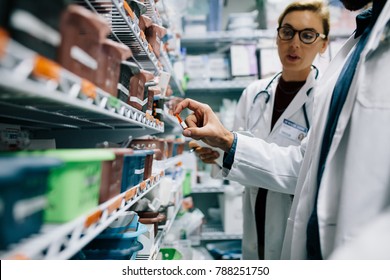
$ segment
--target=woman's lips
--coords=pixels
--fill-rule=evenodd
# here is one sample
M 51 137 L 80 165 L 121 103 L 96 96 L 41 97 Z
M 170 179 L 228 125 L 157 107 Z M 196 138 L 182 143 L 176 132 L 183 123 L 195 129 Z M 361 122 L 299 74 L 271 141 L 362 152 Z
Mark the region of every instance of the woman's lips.
M 287 54 L 287 59 L 293 61 L 299 60 L 300 58 L 298 55 L 290 54 L 288 56 Z

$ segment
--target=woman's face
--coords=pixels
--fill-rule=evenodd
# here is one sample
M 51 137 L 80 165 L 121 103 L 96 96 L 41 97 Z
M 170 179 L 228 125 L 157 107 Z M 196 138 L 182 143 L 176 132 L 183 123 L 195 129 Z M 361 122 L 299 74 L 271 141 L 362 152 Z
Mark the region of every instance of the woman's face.
M 310 44 L 306 44 L 300 41 L 298 31 L 291 40 L 285 41 L 277 37 L 277 41 L 279 57 L 283 67 L 283 78 L 286 80 L 305 80 L 310 71 L 312 63 L 318 53 L 323 53 L 326 49 L 328 41 L 318 37 L 314 43 Z M 284 18 L 281 27 L 290 27 L 297 30 L 309 29 L 322 34 L 324 33 L 321 17 L 313 12 L 311 11 L 294 11 L 287 14 Z

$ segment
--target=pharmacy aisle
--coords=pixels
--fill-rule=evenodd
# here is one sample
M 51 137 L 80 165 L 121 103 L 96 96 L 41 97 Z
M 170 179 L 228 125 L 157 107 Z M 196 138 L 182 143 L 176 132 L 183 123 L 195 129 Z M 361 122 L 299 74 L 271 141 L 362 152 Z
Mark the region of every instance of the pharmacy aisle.
M 185 143 L 178 133 L 180 126 L 169 111 L 170 104 L 177 98 L 182 98 L 184 92 L 173 71 L 175 49 L 161 39 L 170 31 L 164 27 L 154 0 L 140 1 L 126 1 L 122 0 L 102 1 L 41 0 L 33 2 L 22 0 L 12 1 L 2 0 L 0 28 L 0 113 L 0 259 L 56 260 L 69 259 L 79 260 L 114 259 L 157 259 L 165 237 L 181 207 L 182 195 L 181 184 L 184 178 L 182 164 Z
M 98 259 L 121 260 L 184 260 L 241 259 L 243 186 L 210 177 L 210 167 L 203 164 L 188 148 L 189 139 L 183 138 L 181 122 L 172 113 L 176 104 L 187 97 L 207 103 L 215 110 L 225 127 L 232 128 L 236 105 L 244 89 L 255 80 L 272 75 L 280 68 L 275 41 L 275 23 L 270 16 L 264 21 L 265 13 L 272 15 L 281 8 L 272 1 L 235 1 L 207 0 L 195 1 L 165 0 L 0 0 L 0 255 L 0 259 L 59 260 L 94 260 Z

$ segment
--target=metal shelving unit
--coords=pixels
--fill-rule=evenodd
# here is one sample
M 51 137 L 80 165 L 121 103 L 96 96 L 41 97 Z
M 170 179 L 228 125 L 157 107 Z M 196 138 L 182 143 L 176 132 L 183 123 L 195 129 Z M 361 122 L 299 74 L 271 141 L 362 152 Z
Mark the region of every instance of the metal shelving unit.
M 150 254 L 148 255 L 142 255 L 138 254 L 136 258 L 136 260 L 153 260 L 157 259 L 157 257 L 165 236 L 169 231 L 173 224 L 174 220 L 181 208 L 179 203 L 176 207 L 172 219 L 168 220 L 164 226 L 159 226 L 159 229 L 161 229 L 157 235 L 156 234 L 155 242 Z
M 172 66 L 167 54 L 164 50 L 160 50 L 161 54 L 160 59 L 157 58 L 153 51 L 149 47 L 149 45 L 145 38 L 142 37 L 138 24 L 137 19 L 132 19 L 127 12 L 124 5 L 124 0 L 113 0 L 105 2 L 101 2 L 85 0 L 79 0 L 78 3 L 90 9 L 105 18 L 111 26 L 112 31 L 110 38 L 118 42 L 121 42 L 130 47 L 134 56 L 132 60 L 140 66 L 140 67 L 153 73 L 157 76 L 162 69 L 159 65 L 159 60 L 162 65 L 165 70 L 172 74 L 170 82 L 172 89 L 180 95 L 185 96 L 180 84 L 174 74 Z M 146 9 L 145 15 L 151 18 L 153 22 L 159 25 L 162 25 L 162 21 L 157 12 L 155 5 L 154 0 L 148 0 L 144 2 Z
M 206 81 L 190 81 L 188 84 L 187 91 L 192 91 L 190 92 L 199 91 L 205 92 L 203 91 L 221 92 L 221 91 L 225 93 L 227 91 L 241 91 L 245 89 L 250 83 L 256 80 L 256 78 L 252 78 L 254 79 L 244 79 L 228 80 Z
M 48 224 L 44 225 L 39 233 L 31 236 L 12 246 L 8 251 L 0 252 L 0 259 L 45 259 L 49 260 L 62 259 L 69 259 L 93 239 L 120 215 L 148 193 L 159 185 L 160 181 L 165 175 L 165 170 L 173 167 L 183 159 L 180 155 L 163 161 L 155 161 L 153 167 L 153 172 L 151 177 L 140 184 L 121 194 L 103 203 L 96 208 L 72 221 L 64 224 Z M 168 222 L 165 232 L 169 230 L 172 221 Z M 157 253 L 161 242 L 156 244 Z M 175 215 L 180 208 L 178 204 Z M 133 189 L 138 190 L 134 195 Z M 164 234 L 160 237 L 163 238 Z
M 201 240 L 203 241 L 218 240 L 229 240 L 242 239 L 242 234 L 227 234 L 224 232 L 222 224 L 204 224 L 202 227 Z
M 203 224 L 201 232 L 200 241 L 229 240 L 242 239 L 242 234 L 228 234 L 224 232 L 223 225 L 220 223 L 210 222 L 212 223 L 207 223 Z M 225 192 L 225 185 L 218 185 L 212 186 L 205 184 L 198 184 L 192 187 L 192 194 L 203 194 L 207 195 L 210 194 L 214 195 L 217 194 L 221 194 Z
M 157 257 L 162 244 L 163 244 L 164 238 L 171 228 L 175 219 L 181 208 L 182 200 L 182 195 L 180 195 L 180 199 L 175 203 L 175 208 L 173 212 L 172 217 L 166 221 L 165 225 L 159 226 L 158 228 L 159 230 L 157 236 L 156 234 L 154 245 L 150 251 L 150 254 L 137 254 L 136 260 L 155 260 Z M 162 163 L 166 170 L 173 167 L 177 163 L 182 161 L 182 154 L 172 159 L 169 159 Z M 174 186 L 172 186 L 172 189 L 176 188 L 178 192 L 184 180 L 184 173 L 182 173 L 180 177 L 175 180 Z
M 192 187 L 192 193 L 222 193 L 225 191 L 225 187 L 223 185 L 217 186 L 211 186 L 200 184 L 196 184 L 196 185 Z
M 84 148 L 84 142 L 94 143 L 106 140 L 117 142 L 128 139 L 130 134 L 133 138 L 164 132 L 164 123 L 159 121 L 112 96 L 84 79 L 77 76 L 51 61 L 39 55 L 9 38 L 4 31 L 0 29 L 0 123 L 4 123 L 18 125 L 32 133 L 35 139 L 55 137 L 57 148 L 68 147 Z M 92 240 L 122 213 L 127 210 L 145 195 L 158 186 L 167 169 L 174 166 L 183 159 L 179 156 L 162 161 L 154 161 L 152 176 L 140 184 L 100 205 L 94 209 L 70 222 L 62 224 L 44 224 L 40 232 L 11 245 L 8 250 L 0 252 L 0 259 L 69 259 Z M 103 16 L 108 20 L 112 30 L 110 37 L 129 46 L 134 55 L 132 59 L 139 67 L 158 75 L 160 70 L 159 62 L 148 43 L 140 34 L 138 22 L 131 18 L 123 0 L 99 1 L 80 0 L 76 2 Z M 163 233 L 156 244 L 156 250 L 164 237 Z M 150 0 L 148 9 L 154 9 L 154 1 Z M 164 230 L 169 230 L 172 220 Z M 175 211 L 175 215 L 179 211 L 179 205 Z
M 145 0 L 144 3 L 147 9 L 145 15 L 151 18 L 153 22 L 161 26 L 162 26 L 162 20 L 157 12 L 156 6 L 154 0 Z
M 150 178 L 144 181 L 140 184 L 134 187 L 138 189 L 134 197 L 129 199 L 126 197 L 130 196 L 130 190 L 117 196 L 102 204 L 92 211 L 85 215 L 79 217 L 73 221 L 65 224 L 57 225 L 52 224 L 44 225 L 41 232 L 23 240 L 19 243 L 14 245 L 9 251 L 0 253 L 0 259 L 48 259 L 52 260 L 59 259 L 69 259 L 93 239 L 111 223 L 122 213 L 128 209 L 141 198 L 158 185 L 161 178 L 164 174 L 164 170 L 159 173 L 155 174 Z M 142 184 L 146 187 L 143 191 L 139 191 Z
M 188 53 L 209 53 L 218 51 L 226 49 L 233 44 L 247 44 L 249 43 L 254 44 L 258 44 L 260 39 L 266 43 L 270 41 L 275 40 L 276 33 L 274 31 L 266 30 L 251 30 L 246 32 L 224 31 L 217 31 L 209 32 L 202 34 L 183 34 L 182 39 L 182 45 L 186 47 Z
M 267 30 L 250 30 L 245 32 L 225 31 L 214 31 L 201 34 L 183 34 L 181 41 L 181 45 L 186 48 L 187 54 L 194 55 L 202 55 L 214 53 L 227 53 L 232 45 L 239 44 L 249 44 L 258 46 L 261 44 L 268 44 L 275 39 L 275 32 L 271 32 Z M 210 105 L 213 110 L 219 111 L 223 98 L 234 100 L 238 100 L 243 90 L 253 81 L 257 79 L 257 77 L 236 78 L 231 80 L 190 80 L 187 85 L 186 92 L 186 97 L 191 98 Z
M 110 0 L 105 2 L 84 0 L 79 0 L 75 2 L 86 7 L 105 18 L 110 25 L 112 30 L 110 38 L 118 42 L 120 42 L 128 46 L 132 51 L 134 56 L 132 59 L 144 69 L 158 75 L 160 70 L 161 70 L 158 64 L 158 59 L 150 48 L 148 43 L 145 38 L 142 38 L 138 23 L 138 19 L 129 15 L 129 12 L 126 8 L 125 0 Z
M 64 69 L 55 63 L 40 56 L 2 34 L 1 38 L 3 49 L 1 50 L 4 54 L 0 60 L 0 122 L 20 125 L 34 132 L 39 136 L 57 135 L 59 147 L 64 146 L 68 142 L 77 141 L 77 143 L 86 142 L 80 140 L 94 140 L 94 142 L 110 140 L 110 135 L 118 142 L 128 138 L 128 134 L 134 137 L 164 132 L 164 124 L 129 105 L 112 96 L 85 80 Z

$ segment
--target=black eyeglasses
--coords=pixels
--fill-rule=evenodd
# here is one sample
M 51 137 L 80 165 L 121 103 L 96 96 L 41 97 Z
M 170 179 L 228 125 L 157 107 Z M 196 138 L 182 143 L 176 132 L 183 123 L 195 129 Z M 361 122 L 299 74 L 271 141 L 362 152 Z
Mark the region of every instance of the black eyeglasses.
M 318 37 L 319 37 L 325 40 L 326 36 L 325 34 L 318 33 L 315 31 L 310 29 L 296 30 L 291 27 L 287 26 L 284 26 L 277 28 L 278 36 L 281 40 L 287 41 L 293 39 L 296 33 L 298 32 L 300 41 L 304 43 L 305 44 L 311 44 L 315 42 Z

